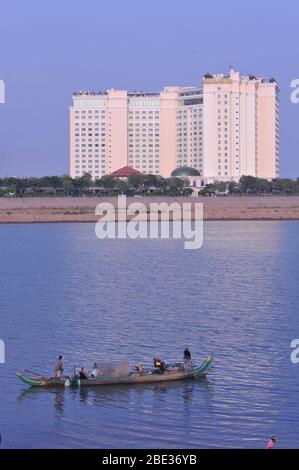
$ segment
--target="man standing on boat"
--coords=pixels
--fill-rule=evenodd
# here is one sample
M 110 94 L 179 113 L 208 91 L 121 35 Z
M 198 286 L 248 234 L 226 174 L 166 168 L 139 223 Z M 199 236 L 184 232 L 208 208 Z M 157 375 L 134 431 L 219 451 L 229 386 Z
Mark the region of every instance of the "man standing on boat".
M 58 379 L 60 378 L 63 372 L 63 359 L 61 355 L 56 359 L 55 368 L 55 378 Z
M 187 370 L 191 368 L 191 354 L 188 348 L 185 348 L 184 353 L 184 358 L 183 356 L 184 364 L 184 369 Z

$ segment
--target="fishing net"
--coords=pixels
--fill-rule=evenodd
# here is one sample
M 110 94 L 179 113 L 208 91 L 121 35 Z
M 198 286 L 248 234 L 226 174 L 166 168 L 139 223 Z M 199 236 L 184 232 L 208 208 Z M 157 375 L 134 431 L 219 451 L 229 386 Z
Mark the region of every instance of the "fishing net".
M 113 361 L 108 363 L 104 363 L 98 362 L 97 365 L 98 372 L 98 376 L 107 377 L 125 377 L 129 375 L 130 371 L 130 362 L 128 361 Z

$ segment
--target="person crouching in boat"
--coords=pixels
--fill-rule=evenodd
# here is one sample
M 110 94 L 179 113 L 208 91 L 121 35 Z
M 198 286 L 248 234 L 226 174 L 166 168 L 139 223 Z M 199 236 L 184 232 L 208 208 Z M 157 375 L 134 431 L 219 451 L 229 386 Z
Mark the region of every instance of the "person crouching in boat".
M 60 379 L 61 376 L 63 372 L 63 359 L 61 355 L 57 357 L 55 365 L 55 379 Z
M 157 371 L 160 373 L 164 373 L 166 369 L 166 365 L 164 361 L 160 361 L 162 360 L 158 358 L 153 358 L 154 366 L 154 367 L 159 370 Z
M 188 348 L 185 348 L 184 353 L 183 359 L 184 363 L 184 368 L 185 370 L 189 370 L 191 367 L 191 354 Z
M 138 362 L 135 367 L 136 370 L 139 375 L 140 375 L 144 374 L 145 370 L 143 364 L 142 364 L 139 362 Z
M 80 380 L 87 380 L 88 378 L 88 372 L 86 368 L 85 367 L 81 367 L 81 369 L 79 375 Z
M 94 362 L 93 367 L 91 374 L 91 378 L 97 378 L 99 374 L 99 371 L 97 363 L 95 363 Z

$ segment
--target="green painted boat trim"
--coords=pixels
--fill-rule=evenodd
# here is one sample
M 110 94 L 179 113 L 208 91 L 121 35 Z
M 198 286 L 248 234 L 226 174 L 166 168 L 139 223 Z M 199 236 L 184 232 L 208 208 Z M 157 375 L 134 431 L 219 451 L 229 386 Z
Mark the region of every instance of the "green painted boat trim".
M 26 384 L 33 387 L 58 387 L 60 386 L 65 387 L 90 386 L 113 385 L 143 383 L 150 383 L 181 380 L 188 379 L 196 379 L 205 375 L 211 368 L 214 363 L 214 359 L 215 355 L 211 353 L 201 365 L 187 371 L 164 372 L 163 374 L 139 374 L 135 373 L 126 377 L 116 378 L 108 377 L 104 378 L 80 380 L 75 378 L 66 378 L 58 379 L 42 377 L 37 377 L 31 378 L 19 372 L 15 373 L 21 381 Z
M 19 378 L 22 381 L 26 384 L 32 386 L 46 386 L 46 380 L 41 378 L 39 379 L 35 378 L 35 379 L 27 377 L 19 372 L 16 373 L 16 374 Z

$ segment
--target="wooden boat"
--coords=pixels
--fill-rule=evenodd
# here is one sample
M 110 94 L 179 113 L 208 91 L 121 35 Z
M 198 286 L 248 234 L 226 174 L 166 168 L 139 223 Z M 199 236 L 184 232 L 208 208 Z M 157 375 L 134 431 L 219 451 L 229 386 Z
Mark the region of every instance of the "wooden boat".
M 121 377 L 111 377 L 89 378 L 83 380 L 73 376 L 64 376 L 58 379 L 51 377 L 34 376 L 30 377 L 19 372 L 15 373 L 22 382 L 33 387 L 58 387 L 99 386 L 103 385 L 122 384 L 151 383 L 169 381 L 174 381 L 186 379 L 196 379 L 205 375 L 212 366 L 214 361 L 214 355 L 209 355 L 201 365 L 186 370 L 185 371 L 181 365 L 173 368 L 167 368 L 163 373 L 158 370 L 154 370 L 139 372 L 130 372 L 129 376 Z

